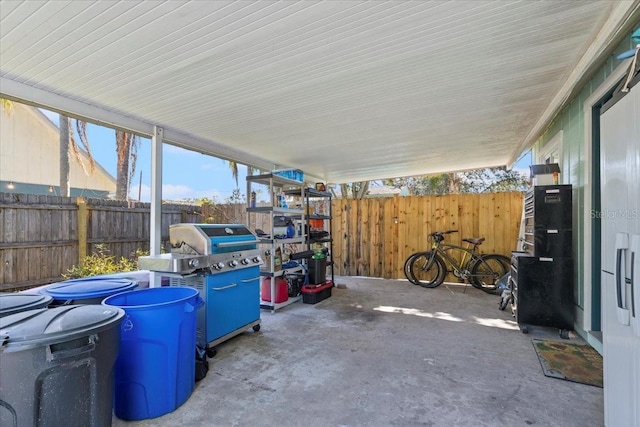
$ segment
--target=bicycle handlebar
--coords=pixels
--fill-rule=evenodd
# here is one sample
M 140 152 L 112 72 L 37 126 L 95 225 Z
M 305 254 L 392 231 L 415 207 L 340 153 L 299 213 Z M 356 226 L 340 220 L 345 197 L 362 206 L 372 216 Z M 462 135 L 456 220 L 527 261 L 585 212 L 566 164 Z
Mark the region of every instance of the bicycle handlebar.
M 437 235 L 449 234 L 453 233 L 457 233 L 459 231 L 457 230 L 448 230 L 446 231 L 438 231 L 430 233 L 429 236 L 435 237 Z

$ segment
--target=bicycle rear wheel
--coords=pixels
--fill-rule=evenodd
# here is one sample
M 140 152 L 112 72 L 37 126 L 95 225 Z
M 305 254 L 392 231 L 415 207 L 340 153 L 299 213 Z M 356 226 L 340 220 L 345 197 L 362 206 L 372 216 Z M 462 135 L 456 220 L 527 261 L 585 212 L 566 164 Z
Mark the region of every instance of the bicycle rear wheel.
M 405 261 L 403 269 L 405 277 L 414 285 L 418 285 L 418 282 L 412 277 L 410 272 L 409 270 L 411 263 L 415 257 L 421 254 L 421 252 L 417 252 L 412 254 L 411 254 Z
M 470 281 L 473 286 L 488 293 L 495 293 L 498 286 L 499 279 L 505 275 L 510 270 L 510 261 L 508 257 L 498 254 L 489 254 L 479 258 L 472 268 Z
M 426 288 L 434 288 L 443 283 L 447 270 L 443 260 L 438 255 L 431 252 L 422 252 L 413 257 L 413 258 L 409 264 L 409 274 L 412 280 L 412 282 Z

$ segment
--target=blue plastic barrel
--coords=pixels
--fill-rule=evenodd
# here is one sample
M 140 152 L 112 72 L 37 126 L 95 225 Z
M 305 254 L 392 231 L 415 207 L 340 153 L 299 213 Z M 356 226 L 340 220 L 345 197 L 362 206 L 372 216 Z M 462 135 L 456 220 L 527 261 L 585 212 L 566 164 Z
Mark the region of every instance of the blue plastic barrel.
M 125 310 L 125 317 L 121 324 L 121 341 L 120 352 L 115 365 L 115 383 L 114 412 L 117 417 L 126 420 L 139 420 L 153 418 L 172 412 L 187 400 L 194 389 L 195 380 L 196 312 L 203 304 L 197 289 L 186 287 L 160 287 L 125 292 L 106 298 L 102 305 L 116 306 Z
M 55 304 L 100 304 L 104 298 L 126 291 L 132 290 L 138 286 L 137 282 L 128 279 L 107 277 L 86 277 L 88 278 L 73 279 L 52 284 L 40 290 L 40 294 L 52 296 Z

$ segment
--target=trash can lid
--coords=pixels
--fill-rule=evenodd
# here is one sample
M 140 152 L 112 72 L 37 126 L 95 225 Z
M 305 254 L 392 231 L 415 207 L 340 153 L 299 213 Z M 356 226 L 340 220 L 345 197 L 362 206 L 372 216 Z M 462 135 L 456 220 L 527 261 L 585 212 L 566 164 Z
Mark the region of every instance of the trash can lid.
M 42 290 L 44 294 L 49 295 L 59 300 L 72 300 L 96 298 L 110 296 L 115 294 L 133 289 L 137 286 L 137 282 L 126 279 L 116 278 L 90 278 L 76 279 L 56 283 Z
M 5 293 L 0 295 L 0 317 L 6 316 L 27 310 L 45 307 L 49 305 L 53 299 L 51 296 L 39 294 L 21 293 Z
M 26 311 L 0 318 L 0 345 L 1 351 L 21 351 L 40 346 L 62 342 L 98 333 L 108 328 L 118 325 L 121 321 L 125 313 L 122 309 L 100 305 L 68 305 L 48 309 L 44 308 Z

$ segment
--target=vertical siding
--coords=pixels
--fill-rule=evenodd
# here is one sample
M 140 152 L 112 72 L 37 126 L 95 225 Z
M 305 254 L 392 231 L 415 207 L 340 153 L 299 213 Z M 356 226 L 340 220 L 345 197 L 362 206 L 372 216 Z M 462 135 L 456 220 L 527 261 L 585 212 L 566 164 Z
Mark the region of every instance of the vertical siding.
M 585 259 L 584 246 L 584 234 L 585 228 L 583 212 L 591 206 L 585 206 L 585 178 L 590 172 L 590 165 L 585 165 L 584 140 L 584 102 L 604 81 L 619 65 L 620 61 L 616 59 L 617 55 L 634 47 L 629 37 L 631 33 L 628 34 L 606 61 L 594 74 L 577 95 L 554 119 L 547 129 L 534 145 L 534 152 L 538 152 L 561 130 L 563 131 L 562 160 L 561 171 L 564 176 L 565 182 L 573 185 L 573 237 L 575 264 L 575 287 L 576 303 L 580 308 L 584 307 L 585 296 L 584 273 L 584 266 L 590 264 L 590 260 Z

